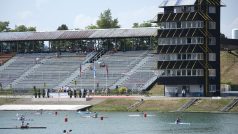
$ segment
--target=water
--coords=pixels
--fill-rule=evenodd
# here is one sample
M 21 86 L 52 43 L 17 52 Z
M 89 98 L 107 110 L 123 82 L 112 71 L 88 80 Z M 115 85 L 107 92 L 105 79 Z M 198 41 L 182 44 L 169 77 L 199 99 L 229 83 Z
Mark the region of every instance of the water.
M 0 134 L 63 134 L 63 130 L 68 130 L 72 129 L 71 134 L 237 134 L 238 128 L 238 114 L 225 114 L 203 113 L 167 113 L 149 112 L 146 114 L 150 115 L 145 119 L 141 113 L 118 112 L 112 113 L 99 113 L 98 117 L 103 116 L 108 117 L 101 120 L 98 118 L 81 118 L 79 113 L 73 112 L 60 111 L 56 117 L 53 112 L 46 111 L 41 115 L 37 113 L 28 111 L 0 111 L 0 127 L 14 127 L 20 125 L 20 121 L 15 121 L 17 113 L 25 114 L 26 118 L 33 119 L 33 121 L 28 121 L 30 124 L 30 126 L 44 126 L 48 129 L 34 129 L 22 130 L 18 129 L 6 130 L 0 130 Z M 172 124 L 177 117 L 177 115 L 181 117 L 183 122 L 191 124 L 189 125 L 178 125 Z M 65 114 L 69 118 L 67 123 L 64 122 Z

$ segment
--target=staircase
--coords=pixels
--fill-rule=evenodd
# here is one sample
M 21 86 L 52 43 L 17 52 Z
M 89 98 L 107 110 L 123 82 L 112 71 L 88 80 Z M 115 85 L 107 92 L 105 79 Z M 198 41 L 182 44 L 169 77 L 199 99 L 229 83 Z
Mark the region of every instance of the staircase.
M 237 103 L 238 105 L 238 97 L 234 99 L 233 99 L 231 102 L 219 111 L 223 112 L 227 112 L 231 110 Z
M 123 84 L 130 76 L 131 75 L 138 70 L 141 66 L 147 62 L 148 58 L 149 57 L 144 57 L 148 53 L 148 51 L 144 52 L 142 55 L 143 59 L 139 61 L 140 62 L 136 64 L 126 75 L 122 77 L 109 88 L 111 89 L 115 89 L 117 85 L 118 86 L 119 86 Z
M 58 85 L 52 89 L 58 89 L 67 85 L 74 80 L 80 75 L 80 68 L 79 68 L 71 74 L 71 76 L 66 79 Z M 85 72 L 88 68 L 89 70 L 90 64 L 91 63 L 87 63 L 83 65 L 82 66 L 81 73 Z
M 0 67 L 0 72 L 4 70 L 6 68 L 11 64 L 17 60 L 17 59 L 18 58 L 14 57 L 12 58 L 6 62 L 6 63 L 1 66 Z
M 238 54 L 232 51 L 228 51 L 228 53 L 234 56 L 238 57 Z
M 11 85 L 13 87 L 18 83 L 23 80 L 30 74 L 34 72 L 35 70 L 41 66 L 41 64 L 37 64 L 35 65 L 23 74 L 18 78 L 15 80 L 10 84 L 5 87 L 5 88 L 10 89 Z
M 184 111 L 191 106 L 197 101 L 200 99 L 192 99 L 180 107 L 177 111 L 178 112 Z
M 89 60 L 85 62 L 87 63 L 93 63 L 93 62 L 98 60 L 100 57 L 106 53 L 106 49 L 105 51 L 104 49 L 99 52 L 95 54 L 89 59 L 87 59 Z
M 138 101 L 133 104 L 127 108 L 128 111 L 134 109 L 138 107 L 145 102 L 143 100 L 139 100 L 141 101 Z

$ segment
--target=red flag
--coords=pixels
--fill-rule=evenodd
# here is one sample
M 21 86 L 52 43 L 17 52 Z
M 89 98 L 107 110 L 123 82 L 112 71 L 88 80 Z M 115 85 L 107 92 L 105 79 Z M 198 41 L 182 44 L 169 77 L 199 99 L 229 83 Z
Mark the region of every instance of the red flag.
M 108 65 L 105 66 L 106 70 L 106 76 L 108 76 Z

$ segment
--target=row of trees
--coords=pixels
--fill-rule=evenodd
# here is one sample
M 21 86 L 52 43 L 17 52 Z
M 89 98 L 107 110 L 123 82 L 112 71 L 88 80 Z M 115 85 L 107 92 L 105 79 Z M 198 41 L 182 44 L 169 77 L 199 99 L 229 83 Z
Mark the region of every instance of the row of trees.
M 0 21 L 0 32 L 21 32 L 32 31 L 36 31 L 36 27 L 30 27 L 32 26 L 28 27 L 24 25 L 15 26 L 15 29 L 13 29 L 9 28 L 9 23 L 10 25 L 9 21 L 2 21 L 4 22 Z

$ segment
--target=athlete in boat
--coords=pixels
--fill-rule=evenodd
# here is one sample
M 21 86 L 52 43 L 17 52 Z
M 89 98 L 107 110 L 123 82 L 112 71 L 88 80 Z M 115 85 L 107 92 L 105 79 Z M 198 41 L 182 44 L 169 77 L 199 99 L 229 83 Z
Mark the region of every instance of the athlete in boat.
M 181 119 L 178 117 L 175 122 L 177 124 L 181 123 Z

